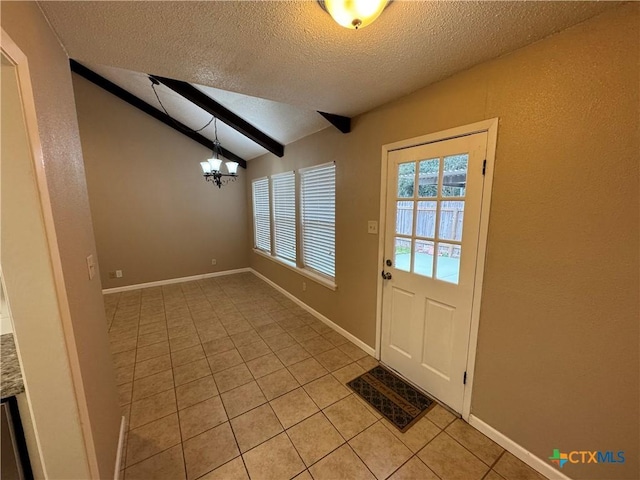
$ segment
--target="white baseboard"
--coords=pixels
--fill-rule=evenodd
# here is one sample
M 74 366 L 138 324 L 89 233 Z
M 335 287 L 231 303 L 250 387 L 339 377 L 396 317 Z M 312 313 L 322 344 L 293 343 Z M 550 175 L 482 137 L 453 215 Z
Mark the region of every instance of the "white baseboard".
M 134 290 L 172 284 L 205 279 L 210 278 L 248 272 L 253 270 L 249 268 L 242 268 L 237 269 L 215 272 L 179 278 L 175 278 L 164 280 L 144 283 L 106 289 L 101 290 L 103 294 L 108 294 Z
M 468 423 L 482 433 L 535 470 L 551 480 L 571 480 L 570 478 L 555 468 L 549 463 L 539 458 L 511 439 L 495 429 L 483 421 L 471 414 Z
M 328 326 L 345 337 L 364 351 L 370 355 L 375 357 L 375 349 L 371 347 L 341 327 L 336 324 L 328 318 L 317 311 L 277 284 L 252 268 L 248 269 L 260 279 L 264 281 L 304 309 Z
M 124 443 L 126 424 L 125 416 L 122 416 L 120 430 L 115 467 L 114 480 L 119 480 L 120 472 L 122 465 L 123 453 Z
M 9 333 L 13 333 L 13 326 L 11 318 L 8 314 L 6 315 L 0 315 L 0 334 L 4 335 L 5 334 Z

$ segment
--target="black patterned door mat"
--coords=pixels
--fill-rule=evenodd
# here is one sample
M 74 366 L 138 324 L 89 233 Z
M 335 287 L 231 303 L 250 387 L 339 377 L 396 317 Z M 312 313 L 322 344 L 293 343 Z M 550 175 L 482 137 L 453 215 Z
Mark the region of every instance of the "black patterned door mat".
M 379 412 L 397 428 L 402 432 L 406 431 L 437 403 L 393 373 L 381 366 L 377 366 L 347 383 L 347 385 Z

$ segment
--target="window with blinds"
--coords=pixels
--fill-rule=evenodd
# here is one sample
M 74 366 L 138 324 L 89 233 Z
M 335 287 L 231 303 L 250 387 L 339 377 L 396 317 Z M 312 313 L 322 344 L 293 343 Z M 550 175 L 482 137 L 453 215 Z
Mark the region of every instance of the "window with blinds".
M 296 263 L 296 202 L 295 179 L 295 173 L 292 171 L 272 176 L 272 201 L 274 225 L 274 252 L 277 257 Z
M 302 242 L 302 254 L 304 266 L 331 277 L 335 277 L 335 165 L 332 163 L 306 169 L 300 171 L 301 193 L 301 220 Z
M 256 249 L 271 253 L 271 219 L 269 193 L 269 182 L 268 178 L 263 178 L 252 182 L 253 205 L 254 223 L 254 244 Z

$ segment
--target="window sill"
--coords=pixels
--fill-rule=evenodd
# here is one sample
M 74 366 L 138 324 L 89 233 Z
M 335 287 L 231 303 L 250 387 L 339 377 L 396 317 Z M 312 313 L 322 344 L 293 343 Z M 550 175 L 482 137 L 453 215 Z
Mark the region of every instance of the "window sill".
M 287 268 L 301 275 L 306 277 L 327 288 L 333 291 L 337 291 L 337 285 L 330 279 L 304 268 L 301 268 L 292 262 L 271 255 L 261 250 L 253 248 L 253 252 Z

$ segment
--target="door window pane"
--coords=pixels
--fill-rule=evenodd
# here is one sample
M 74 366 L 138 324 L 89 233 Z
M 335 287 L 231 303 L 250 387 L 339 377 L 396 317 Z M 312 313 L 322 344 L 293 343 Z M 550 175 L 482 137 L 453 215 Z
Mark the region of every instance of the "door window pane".
M 402 163 L 398 165 L 398 198 L 412 198 L 414 195 L 415 173 L 415 162 L 408 163 Z
M 394 257 L 394 265 L 396 269 L 403 270 L 408 272 L 410 271 L 411 255 L 411 240 L 402 238 L 395 238 Z
M 443 243 L 438 243 L 437 252 L 437 269 L 436 278 L 451 283 L 458 284 L 460 268 L 460 263 L 461 247 L 458 245 Z
M 416 240 L 414 256 L 414 273 L 429 277 L 433 277 L 433 264 L 434 242 L 428 241 Z
M 417 215 L 416 234 L 417 236 L 433 238 L 435 237 L 436 209 L 437 202 L 433 201 L 419 201 L 418 204 Z
M 398 201 L 396 211 L 396 233 L 404 235 L 412 235 L 413 227 L 413 219 L 414 201 Z
M 439 239 L 461 241 L 462 239 L 462 231 L 465 201 L 443 201 L 440 205 L 440 212 L 439 233 L 438 235 Z
M 418 189 L 419 197 L 423 197 L 431 198 L 437 196 L 437 189 L 439 174 L 440 159 L 436 158 L 437 159 L 432 159 L 420 161 L 419 168 L 419 185 Z
M 442 189 L 442 196 L 447 197 L 462 197 L 465 195 L 466 187 L 468 159 L 468 154 L 458 154 L 460 155 L 449 156 L 444 158 L 443 184 Z

